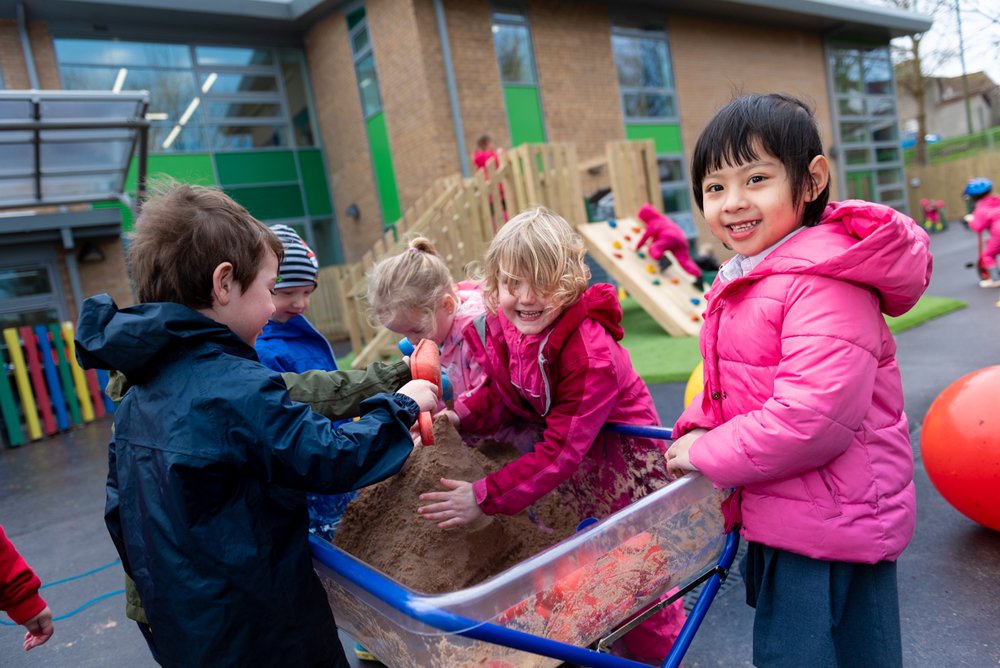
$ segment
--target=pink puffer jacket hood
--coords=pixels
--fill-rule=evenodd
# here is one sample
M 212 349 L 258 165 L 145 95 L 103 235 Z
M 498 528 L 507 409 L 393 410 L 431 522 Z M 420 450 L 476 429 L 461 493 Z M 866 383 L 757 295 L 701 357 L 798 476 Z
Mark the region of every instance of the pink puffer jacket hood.
M 913 462 L 894 341 L 882 314 L 897 316 L 913 307 L 928 284 L 932 263 L 927 234 L 910 219 L 889 208 L 857 200 L 829 205 L 819 226 L 804 229 L 780 245 L 747 275 L 725 283 L 717 281 L 707 296 L 709 306 L 701 336 L 706 388 L 680 416 L 674 437 L 699 427 L 712 430 L 691 447 L 691 462 L 719 487 L 742 487 L 742 534 L 749 540 L 815 558 L 866 563 L 896 559 L 911 539 L 915 521 Z

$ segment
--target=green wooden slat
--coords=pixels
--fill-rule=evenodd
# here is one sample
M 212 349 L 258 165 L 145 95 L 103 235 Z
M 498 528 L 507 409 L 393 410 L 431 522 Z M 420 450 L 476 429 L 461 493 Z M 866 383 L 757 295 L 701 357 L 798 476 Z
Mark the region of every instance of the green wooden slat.
M 83 423 L 82 415 L 75 388 L 69 363 L 67 359 L 60 326 L 57 322 L 48 325 L 48 329 L 51 335 L 56 353 L 56 361 L 64 396 L 69 409 L 72 423 L 78 425 Z
M 20 446 L 26 441 L 21 426 L 19 412 L 8 377 L 7 362 L 0 355 L 0 364 L 2 368 L 0 372 L 0 408 L 8 436 L 8 440 L 11 446 Z

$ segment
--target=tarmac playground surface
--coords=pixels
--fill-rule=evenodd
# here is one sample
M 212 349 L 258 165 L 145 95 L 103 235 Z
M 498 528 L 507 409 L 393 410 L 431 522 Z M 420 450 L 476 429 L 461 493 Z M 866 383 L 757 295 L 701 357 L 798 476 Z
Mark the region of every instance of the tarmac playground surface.
M 913 667 L 940 666 L 997 667 L 1000 663 L 1000 533 L 974 523 L 950 507 L 931 485 L 920 459 L 920 426 L 931 401 L 950 383 L 969 372 L 1000 363 L 1000 290 L 978 288 L 975 271 L 963 265 L 975 257 L 975 236 L 954 222 L 946 231 L 932 236 L 935 270 L 928 294 L 957 298 L 968 303 L 968 307 L 896 336 L 915 455 L 918 517 L 915 537 L 898 562 L 904 665 Z M 41 591 L 56 616 L 55 635 L 47 644 L 26 654 L 20 647 L 24 628 L 0 624 L 0 667 L 91 668 L 156 666 L 136 626 L 125 617 L 120 565 L 103 522 L 104 492 L 110 419 L 103 419 L 67 433 L 15 449 L 0 449 L 0 525 L 47 586 Z M 708 613 L 683 663 L 689 668 L 751 665 L 753 610 L 744 604 L 742 583 L 735 567 Z M 684 383 L 651 386 L 662 420 L 669 425 L 682 408 Z M 350 640 L 343 636 L 349 658 L 355 665 L 378 666 L 355 660 Z

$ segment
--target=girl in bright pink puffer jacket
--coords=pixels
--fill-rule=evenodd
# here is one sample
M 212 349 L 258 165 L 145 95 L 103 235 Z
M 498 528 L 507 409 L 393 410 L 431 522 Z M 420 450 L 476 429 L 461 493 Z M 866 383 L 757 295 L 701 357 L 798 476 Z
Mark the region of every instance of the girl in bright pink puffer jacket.
M 722 267 L 707 297 L 708 309 L 701 336 L 705 386 L 677 422 L 667 460 L 673 473 L 699 470 L 719 487 L 739 487 L 743 537 L 750 542 L 742 566 L 749 604 L 755 607 L 753 663 L 758 666 L 902 665 L 895 562 L 912 537 L 915 521 L 913 460 L 894 341 L 883 316 L 904 314 L 916 303 L 928 284 L 932 264 L 927 233 L 908 217 L 881 205 L 858 200 L 827 204 L 830 170 L 811 111 L 798 99 L 773 94 L 742 97 L 723 108 L 704 130 L 695 147 L 691 170 L 695 197 L 713 234 L 737 255 Z

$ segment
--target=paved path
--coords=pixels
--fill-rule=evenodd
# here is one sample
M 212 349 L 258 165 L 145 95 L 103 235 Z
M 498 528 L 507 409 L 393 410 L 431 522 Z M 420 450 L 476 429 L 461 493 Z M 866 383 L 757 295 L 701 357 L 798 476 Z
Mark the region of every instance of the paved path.
M 915 539 L 898 563 L 905 662 L 906 666 L 998 666 L 1000 657 L 1000 533 L 984 529 L 952 510 L 932 488 L 919 460 L 919 426 L 930 403 L 946 385 L 969 371 L 1000 363 L 1000 309 L 994 305 L 1000 291 L 978 289 L 973 269 L 964 269 L 964 262 L 974 259 L 975 237 L 958 225 L 932 238 L 936 269 L 929 293 L 966 300 L 970 307 L 897 336 L 899 356 L 917 458 L 918 524 Z M 54 583 L 110 565 L 118 558 L 103 525 L 104 485 L 109 424 L 105 419 L 56 438 L 11 450 L 0 450 L 0 522 L 45 583 Z M 44 594 L 57 615 L 72 614 L 56 624 L 56 634 L 48 644 L 27 654 L 20 650 L 21 627 L 0 626 L 0 667 L 11 668 L 34 666 L 54 668 L 154 667 L 139 633 L 124 616 L 120 570 L 114 565 L 89 575 L 45 588 Z M 742 601 L 742 586 L 735 573 L 714 603 L 684 663 L 689 667 L 750 665 L 752 612 Z M 651 387 L 661 414 L 667 422 L 682 408 L 683 383 Z M 94 604 L 74 614 L 76 608 L 95 599 Z

